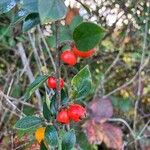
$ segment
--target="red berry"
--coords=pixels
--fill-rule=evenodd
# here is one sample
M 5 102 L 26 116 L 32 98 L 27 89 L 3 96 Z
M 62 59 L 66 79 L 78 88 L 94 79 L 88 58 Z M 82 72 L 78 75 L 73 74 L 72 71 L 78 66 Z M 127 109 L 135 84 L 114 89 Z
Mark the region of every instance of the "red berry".
M 75 55 L 72 51 L 68 50 L 67 50 L 63 52 L 62 52 L 61 56 L 61 60 L 65 63 L 72 66 L 76 64 L 77 63 L 77 59 Z
M 56 89 L 57 85 L 57 83 L 56 78 L 52 77 L 49 77 L 48 80 L 48 87 L 54 89 Z M 60 79 L 60 84 L 61 90 L 63 88 L 64 84 L 64 80 L 62 79 Z
M 86 112 L 85 108 L 78 104 L 73 104 L 69 106 L 68 113 L 70 119 L 76 122 L 80 121 L 80 119 L 84 117 L 86 113 Z
M 95 53 L 96 49 L 95 48 L 90 50 L 86 52 L 85 52 L 78 50 L 76 46 L 74 46 L 73 49 L 73 53 L 77 56 L 83 58 L 87 58 L 91 56 Z
M 58 114 L 56 120 L 61 123 L 66 124 L 70 123 L 69 122 L 69 118 L 67 109 L 62 109 Z

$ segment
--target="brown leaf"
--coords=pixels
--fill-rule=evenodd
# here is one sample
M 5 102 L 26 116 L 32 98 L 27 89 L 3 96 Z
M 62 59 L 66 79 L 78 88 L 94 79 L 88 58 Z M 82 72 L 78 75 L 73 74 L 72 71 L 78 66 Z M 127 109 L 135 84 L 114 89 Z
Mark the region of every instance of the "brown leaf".
M 100 99 L 92 100 L 88 105 L 87 109 L 90 117 L 96 121 L 97 122 L 102 122 L 100 123 L 104 122 L 111 117 L 112 117 L 113 113 L 113 108 L 112 104 L 109 99 L 105 99 L 107 98 L 103 99 Z
M 79 9 L 77 8 L 71 8 L 69 7 L 67 14 L 65 18 L 65 22 L 68 26 L 72 21 L 74 16 L 78 16 L 79 14 Z
M 88 120 L 83 126 L 85 132 L 90 143 L 93 144 L 99 144 L 103 141 L 106 145 L 108 148 L 112 148 L 117 150 L 121 150 L 123 142 L 122 141 L 122 132 L 120 128 L 118 127 L 116 127 L 108 123 L 102 123 L 104 124 L 94 122 L 93 120 Z

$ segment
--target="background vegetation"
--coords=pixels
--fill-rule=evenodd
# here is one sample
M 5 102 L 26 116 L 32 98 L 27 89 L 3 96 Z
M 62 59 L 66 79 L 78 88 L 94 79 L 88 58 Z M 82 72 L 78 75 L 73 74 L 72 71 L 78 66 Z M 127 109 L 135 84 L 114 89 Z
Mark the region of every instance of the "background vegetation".
M 115 133 L 119 127 L 118 135 L 121 136 L 120 129 L 122 130 L 123 143 L 124 149 L 150 150 L 150 130 L 149 126 L 150 120 L 150 80 L 149 76 L 150 72 L 149 64 L 150 34 L 150 2 L 147 0 L 97 0 L 77 1 L 64 1 L 68 8 L 68 12 L 65 19 L 61 20 L 60 31 L 60 42 L 72 40 L 72 33 L 76 26 L 84 20 L 96 23 L 103 27 L 107 31 L 97 48 L 96 54 L 88 59 L 82 59 L 73 67 L 62 65 L 61 76 L 65 79 L 66 85 L 66 90 L 70 91 L 70 81 L 74 75 L 78 73 L 84 66 L 88 64 L 91 71 L 93 83 L 91 92 L 84 102 L 88 107 L 90 101 L 98 97 L 99 99 L 106 98 L 112 103 L 114 112 L 112 118 L 107 116 L 110 124 L 107 129 L 111 128 Z M 55 31 L 54 23 L 42 20 L 45 24 L 39 24 L 39 15 L 34 0 L 30 2 L 26 0 L 19 1 L 19 0 L 2 0 L 0 3 L 0 87 L 0 149 L 31 149 L 31 144 L 35 149 L 39 149 L 39 145 L 33 140 L 33 135 L 27 136 L 19 135 L 13 127 L 17 120 L 23 115 L 42 115 L 42 102 L 45 98 L 46 93 L 50 98 L 54 91 L 47 89 L 46 83 L 31 96 L 30 101 L 23 101 L 22 99 L 29 84 L 33 82 L 38 75 L 53 74 L 55 66 L 56 44 L 54 35 Z M 106 136 L 107 140 L 102 141 L 101 136 L 90 135 L 86 129 L 89 128 L 88 123 L 84 125 L 84 135 L 80 130 L 80 125 L 76 127 L 78 140 L 76 149 L 81 149 L 90 150 L 99 148 L 102 149 L 108 149 L 105 147 L 115 148 L 116 140 L 113 141 L 106 133 L 99 133 L 99 127 L 95 132 Z M 85 135 L 92 144 L 88 144 L 84 141 Z M 105 105 L 99 103 L 99 109 L 102 110 Z M 105 111 L 109 111 L 110 107 L 104 107 Z M 14 8 L 13 6 L 14 1 L 18 4 Z M 7 2 L 6 6 L 1 5 Z M 41 10 L 46 12 L 46 8 Z M 119 126 L 116 128 L 112 125 Z M 111 145 L 108 141 L 112 141 Z M 63 47 L 64 50 L 68 47 Z M 95 140 L 91 139 L 92 136 Z M 8 6 L 10 6 L 10 12 Z M 101 127 L 103 131 L 105 130 Z

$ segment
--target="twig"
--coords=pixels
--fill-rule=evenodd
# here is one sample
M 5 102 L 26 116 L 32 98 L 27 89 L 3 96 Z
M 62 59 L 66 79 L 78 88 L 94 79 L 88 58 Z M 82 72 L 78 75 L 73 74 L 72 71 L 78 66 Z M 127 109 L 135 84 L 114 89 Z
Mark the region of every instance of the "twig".
M 38 69 L 41 75 L 41 70 L 42 64 L 40 60 L 39 55 L 37 51 L 37 49 L 35 43 L 35 38 L 33 38 L 30 32 L 28 32 L 28 36 L 30 40 L 30 44 L 31 43 L 34 54 L 37 66 L 38 66 Z
M 31 84 L 35 79 L 29 65 L 27 57 L 25 53 L 25 51 L 23 47 L 22 43 L 18 43 L 17 45 L 20 55 L 23 65 L 26 66 L 26 73 L 30 81 Z M 35 92 L 36 96 L 39 100 L 38 101 L 38 105 L 40 106 L 38 106 L 40 110 L 42 107 L 41 96 L 39 92 L 39 90 L 36 90 Z
M 132 83 L 133 83 L 133 81 L 137 79 L 138 73 L 138 71 L 133 78 L 129 81 L 119 87 L 115 89 L 109 93 L 103 96 L 104 98 L 108 97 L 113 94 L 128 86 Z M 142 67 L 141 69 L 143 70 L 143 68 L 147 65 L 149 61 L 149 56 L 146 61 L 145 59 L 145 62 Z
M 12 111 L 14 114 L 14 112 L 19 115 L 20 114 L 24 116 L 26 115 L 20 111 L 15 104 L 14 104 L 7 98 L 8 97 L 4 95 L 2 96 L 6 99 L 4 100 L 3 101 L 2 99 L 1 104 L 10 111 Z
M 141 136 L 148 126 L 150 122 L 150 119 L 145 125 L 137 137 L 141 137 Z
M 139 76 L 138 83 L 137 98 L 136 102 L 135 103 L 134 114 L 134 118 L 133 129 L 135 133 L 137 129 L 136 130 L 137 126 L 136 128 L 137 122 L 138 108 L 141 97 L 141 87 L 142 89 L 141 84 L 141 78 L 142 66 L 144 62 L 145 56 L 146 47 L 147 43 L 148 26 L 148 21 L 149 17 L 147 17 L 146 20 L 145 28 L 144 37 L 143 45 L 142 54 L 140 65 L 138 72 L 138 78 Z M 137 150 L 137 143 L 135 140 L 135 147 Z M 149 6 L 148 9 L 147 13 L 149 14 Z
M 0 92 L 0 96 L 6 97 L 10 100 L 12 100 L 22 104 L 23 105 L 29 106 L 30 107 L 35 108 L 35 106 L 31 104 L 21 100 L 22 99 L 16 99 L 16 98 L 5 95 L 1 90 Z
M 102 97 L 103 96 L 105 92 L 104 87 L 104 85 L 106 78 L 107 75 L 116 64 L 118 61 L 120 57 L 123 53 L 125 49 L 125 45 L 124 40 L 125 38 L 128 34 L 128 30 L 127 28 L 126 34 L 122 42 L 123 44 L 123 45 L 118 54 L 112 63 L 109 67 L 104 74 L 103 78 L 99 84 L 98 88 L 96 90 L 94 97 L 95 100 L 97 96 Z
M 53 58 L 47 43 L 42 33 L 40 26 L 38 26 L 38 28 L 39 34 L 44 44 L 48 54 L 51 60 L 54 71 L 56 71 L 56 67 L 55 62 Z

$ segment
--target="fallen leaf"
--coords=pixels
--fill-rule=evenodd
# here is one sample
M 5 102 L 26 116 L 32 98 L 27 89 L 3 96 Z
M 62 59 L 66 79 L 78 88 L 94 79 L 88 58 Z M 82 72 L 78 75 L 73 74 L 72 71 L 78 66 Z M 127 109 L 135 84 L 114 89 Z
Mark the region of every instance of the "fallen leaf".
M 97 123 L 93 120 L 88 120 L 83 126 L 84 131 L 88 139 L 91 144 L 99 144 L 103 141 L 106 145 L 108 148 L 112 148 L 117 150 L 121 150 L 122 148 L 123 143 L 122 138 L 122 132 L 120 128 L 115 126 L 108 123 Z
M 107 118 L 108 120 L 111 116 L 112 118 L 113 112 L 113 108 L 112 104 L 110 100 L 105 98 L 106 99 L 100 99 L 92 100 L 88 105 L 87 109 L 90 117 L 96 121 L 97 122 L 102 122 L 100 123 L 107 121 Z

